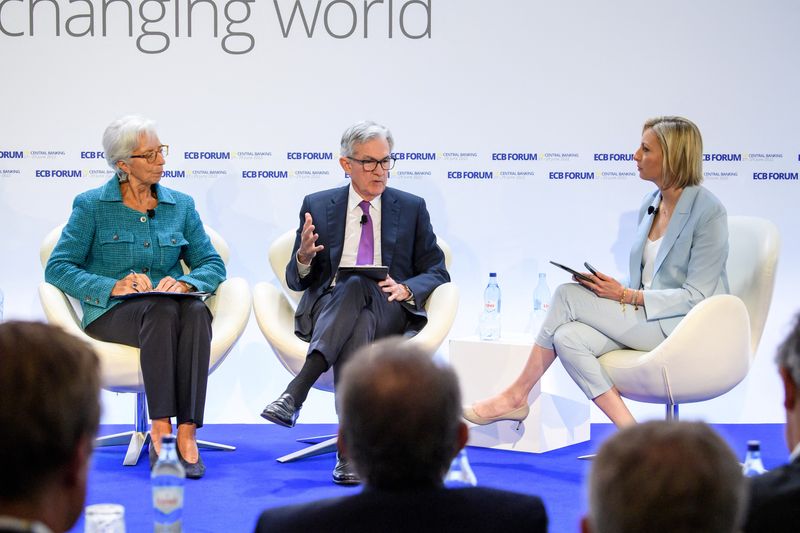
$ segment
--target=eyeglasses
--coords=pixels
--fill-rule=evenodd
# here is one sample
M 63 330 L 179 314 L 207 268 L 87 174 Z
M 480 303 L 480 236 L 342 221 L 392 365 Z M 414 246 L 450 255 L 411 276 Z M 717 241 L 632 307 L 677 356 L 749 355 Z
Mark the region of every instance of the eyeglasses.
M 128 156 L 131 158 L 141 158 L 146 160 L 146 162 L 151 164 L 156 162 L 158 155 L 160 154 L 165 157 L 169 154 L 169 145 L 160 145 L 156 150 L 152 150 L 144 153 L 145 154 L 134 155 Z
M 360 163 L 365 171 L 370 172 L 375 171 L 379 163 L 384 170 L 391 170 L 394 166 L 396 159 L 393 157 L 387 157 L 381 160 L 369 159 L 362 160 L 347 156 L 349 157 L 346 158 L 352 161 Z

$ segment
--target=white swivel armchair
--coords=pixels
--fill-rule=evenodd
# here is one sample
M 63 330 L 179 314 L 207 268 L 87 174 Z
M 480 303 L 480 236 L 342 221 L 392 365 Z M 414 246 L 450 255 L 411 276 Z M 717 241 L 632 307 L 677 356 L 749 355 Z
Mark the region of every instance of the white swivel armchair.
M 136 394 L 135 426 L 133 431 L 98 438 L 95 446 L 128 445 L 123 465 L 136 465 L 143 447 L 149 441 L 148 422 L 145 396 L 140 364 L 139 349 L 125 345 L 95 340 L 84 333 L 80 326 L 81 318 L 80 305 L 53 285 L 43 281 L 39 288 L 40 300 L 48 321 L 89 343 L 95 350 L 100 359 L 103 388 L 115 392 L 130 392 Z M 205 301 L 213 315 L 209 373 L 213 372 L 222 362 L 240 337 L 249 319 L 251 307 L 251 295 L 247 282 L 241 278 L 229 278 L 221 283 L 214 295 Z M 62 232 L 63 224 L 52 230 L 45 238 L 40 249 L 41 265 L 45 266 Z M 217 232 L 206 226 L 205 229 L 214 247 L 227 265 L 229 256 L 228 245 Z M 200 447 L 228 450 L 236 449 L 231 446 L 197 440 Z M 189 270 L 183 264 L 184 272 Z
M 289 230 L 274 241 L 269 250 L 270 265 L 283 290 L 267 282 L 258 283 L 254 288 L 254 308 L 257 324 L 283 366 L 294 375 L 299 372 L 305 361 L 309 343 L 301 340 L 294 333 L 294 311 L 303 293 L 288 289 L 285 277 L 285 268 L 291 256 L 296 234 L 295 230 Z M 422 330 L 408 341 L 415 343 L 431 353 L 435 352 L 445 339 L 455 319 L 459 298 L 459 291 L 454 283 L 450 282 L 439 286 L 431 293 L 425 305 L 429 320 Z M 286 462 L 331 451 L 335 448 L 336 438 L 331 437 L 303 450 L 278 458 L 278 462 Z M 321 390 L 333 391 L 333 372 L 331 368 L 319 378 L 314 387 Z M 451 255 L 449 246 L 439 238 L 437 243 L 444 253 L 446 266 L 450 267 Z M 311 438 L 302 442 L 317 442 L 321 438 Z
M 756 217 L 730 216 L 729 221 L 729 253 L 727 271 L 730 284 L 730 294 L 713 296 L 696 305 L 678 325 L 671 335 L 652 351 L 616 350 L 603 355 L 598 359 L 623 397 L 637 401 L 666 404 L 666 419 L 678 419 L 678 404 L 703 401 L 722 395 L 742 381 L 747 374 L 763 332 L 773 292 L 780 240 L 777 227 L 770 221 Z

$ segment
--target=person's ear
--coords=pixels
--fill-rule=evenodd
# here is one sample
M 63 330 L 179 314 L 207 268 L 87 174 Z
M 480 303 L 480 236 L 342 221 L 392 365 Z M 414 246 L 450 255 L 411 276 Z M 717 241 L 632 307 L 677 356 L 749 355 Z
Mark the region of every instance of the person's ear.
M 352 163 L 348 158 L 344 157 L 340 157 L 339 160 L 340 165 L 346 174 L 350 175 L 351 173 L 352 167 Z
M 126 162 L 121 160 L 120 160 L 116 162 L 116 167 L 126 174 L 130 174 L 130 168 Z
M 797 409 L 797 386 L 794 381 L 789 370 L 780 366 L 779 371 L 783 384 L 784 390 L 784 406 L 787 411 L 791 411 Z

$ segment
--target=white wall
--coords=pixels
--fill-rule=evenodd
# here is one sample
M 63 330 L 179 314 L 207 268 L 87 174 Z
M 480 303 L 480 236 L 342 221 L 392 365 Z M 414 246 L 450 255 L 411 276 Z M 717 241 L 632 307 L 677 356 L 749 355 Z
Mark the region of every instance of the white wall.
M 287 38 L 280 25 L 286 25 L 294 0 L 228 2 L 228 15 L 248 21 L 232 28 L 255 38 L 252 51 L 228 54 L 220 41 L 227 35 L 226 2 L 218 0 L 218 37 L 213 36 L 210 4 L 200 3 L 194 8 L 193 35 L 188 37 L 186 1 L 179 3 L 178 36 L 175 36 L 174 1 L 164 1 L 165 19 L 146 28 L 170 34 L 169 48 L 148 55 L 137 48 L 142 22 L 133 0 L 132 37 L 127 37 L 127 13 L 124 3 L 110 3 L 104 38 L 100 0 L 46 0 L 35 5 L 30 35 L 30 0 L 0 3 L 0 241 L 6 249 L 0 262 L 0 288 L 5 292 L 6 318 L 43 318 L 36 290 L 42 278 L 37 246 L 48 230 L 69 217 L 71 197 L 109 177 L 103 160 L 82 159 L 81 152 L 102 150 L 100 139 L 106 125 L 117 116 L 137 111 L 157 120 L 162 141 L 171 147 L 167 170 L 184 172 L 184 177 L 165 177 L 163 184 L 193 194 L 204 222 L 217 229 L 232 245 L 231 276 L 243 276 L 252 284 L 274 278 L 265 259 L 269 242 L 295 223 L 303 194 L 346 183 L 335 160 L 342 129 L 358 119 L 371 118 L 392 127 L 398 152 L 435 153 L 435 160 L 400 160 L 391 180 L 392 185 L 426 197 L 436 231 L 451 244 L 455 257 L 451 274 L 463 291 L 460 312 L 451 336 L 474 333 L 486 274 L 497 270 L 503 290 L 504 328 L 521 331 L 526 322 L 538 270 L 547 272 L 551 289 L 569 278 L 546 264 L 548 259 L 579 266 L 586 259 L 602 270 L 626 277 L 627 252 L 640 199 L 652 186 L 639 181 L 632 161 L 595 161 L 595 154 L 631 154 L 637 146 L 643 120 L 658 114 L 682 114 L 699 123 L 707 153 L 740 155 L 741 161 L 705 163 L 706 185 L 723 200 L 729 212 L 771 218 L 781 229 L 783 244 L 774 302 L 751 376 L 731 393 L 696 406 L 685 406 L 683 416 L 716 422 L 782 422 L 780 389 L 771 357 L 797 307 L 798 279 L 785 267 L 797 263 L 800 247 L 794 214 L 800 183 L 797 180 L 754 180 L 754 172 L 800 173 L 797 100 L 799 46 L 795 37 L 800 5 L 794 2 L 393 0 L 391 38 L 387 37 L 390 1 L 370 7 L 367 39 L 364 37 L 363 2 L 301 0 L 310 25 L 318 4 L 319 15 L 311 38 L 300 27 L 297 15 Z M 207 422 L 258 422 L 260 409 L 282 391 L 290 375 L 279 365 L 252 320 L 235 350 L 210 380 Z M 313 392 L 302 413 L 304 422 L 333 421 L 332 394 Z M 132 399 L 106 393 L 104 422 L 128 422 Z M 333 152 L 333 161 L 288 160 L 287 152 Z M 230 152 L 230 160 L 186 160 L 185 152 Z M 493 161 L 492 153 L 536 153 L 536 161 Z M 287 178 L 242 178 L 243 171 L 287 171 Z M 593 173 L 594 180 L 551 179 L 551 172 Z M 491 172 L 492 179 L 451 179 L 449 172 Z M 79 177 L 37 177 L 37 170 L 81 171 Z M 641 418 L 661 417 L 661 408 L 635 405 L 635 414 Z M 152 51 L 164 46 L 163 37 L 146 36 L 139 47 Z M 246 50 L 249 37 L 232 37 L 225 42 L 229 50 Z M 143 3 L 143 14 L 153 18 L 162 5 L 154 0 Z M 95 35 L 70 36 L 87 30 L 90 4 Z M 354 35 L 340 39 L 352 26 L 351 4 L 358 15 Z M 55 35 L 55 1 L 59 7 L 59 35 Z

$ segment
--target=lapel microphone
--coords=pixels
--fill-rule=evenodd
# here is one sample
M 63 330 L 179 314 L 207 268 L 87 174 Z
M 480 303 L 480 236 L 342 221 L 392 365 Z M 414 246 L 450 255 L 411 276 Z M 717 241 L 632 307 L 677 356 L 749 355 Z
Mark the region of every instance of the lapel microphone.
M 155 210 L 156 209 L 148 209 L 147 212 L 147 216 L 151 219 L 153 219 L 154 218 L 156 213 Z
M 655 213 L 658 213 L 659 209 L 660 208 L 655 208 L 651 205 L 652 206 L 649 206 L 647 211 L 648 215 L 651 215 Z
M 368 221 L 367 215 L 362 213 L 360 221 L 360 225 L 365 225 Z

